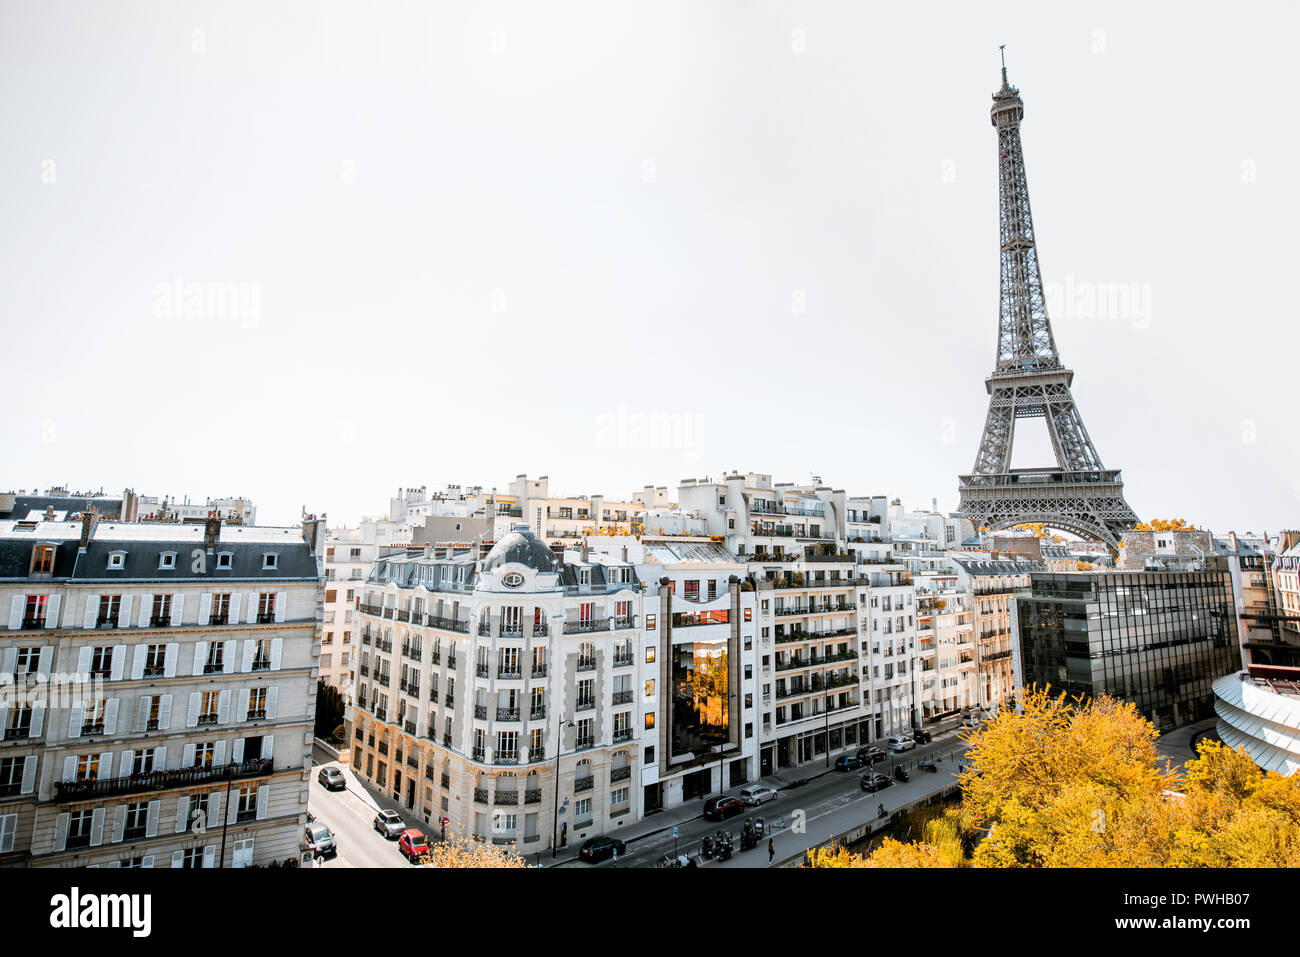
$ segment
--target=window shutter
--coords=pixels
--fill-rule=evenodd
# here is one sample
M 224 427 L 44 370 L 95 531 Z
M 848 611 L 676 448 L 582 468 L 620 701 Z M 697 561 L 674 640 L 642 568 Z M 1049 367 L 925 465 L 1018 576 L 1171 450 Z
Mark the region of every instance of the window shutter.
M 118 628 L 129 628 L 131 625 L 131 615 L 133 596 L 128 594 L 123 596 L 120 604 L 118 624 Z
M 142 600 L 138 620 L 138 627 L 149 627 L 151 615 L 152 610 L 153 596 L 149 594 L 141 595 Z
M 0 700 L 0 735 L 2 735 L 8 724 L 9 706 L 4 700 Z M 35 737 L 35 735 L 30 736 Z
M 196 743 L 186 743 L 183 747 L 183 755 L 181 765 L 182 768 L 191 768 L 195 766 Z
M 184 594 L 174 594 L 171 609 L 170 625 L 174 627 L 182 624 L 184 601 Z
M 44 701 L 39 701 L 33 704 L 32 711 L 32 718 L 30 730 L 30 736 L 34 738 L 42 735 L 46 705 Z
M 255 648 L 255 641 L 252 639 L 245 639 L 240 672 L 248 673 L 251 669 Z
M 221 820 L 220 814 L 221 808 L 222 792 L 212 792 L 209 798 L 209 805 L 208 816 L 204 823 L 205 827 L 214 826 Z
M 76 756 L 70 755 L 65 757 L 64 763 L 63 782 L 70 782 L 75 780 L 76 766 L 77 759 Z
M 238 654 L 238 641 L 234 639 L 230 639 L 224 642 L 223 657 L 223 674 L 230 674 L 234 673 L 236 664 L 236 658 Z
M 160 746 L 155 749 L 154 762 L 154 770 L 161 771 L 166 770 L 166 760 L 167 746 Z
M 175 833 L 181 833 L 186 831 L 188 825 L 189 803 L 190 800 L 188 796 L 183 796 L 178 799 L 177 811 L 175 821 Z
M 66 849 L 66 840 L 70 817 L 69 813 L 65 812 L 57 815 L 55 822 L 54 847 L 54 851 L 62 851 Z
M 238 624 L 240 621 L 240 616 L 242 595 L 236 592 L 231 594 L 228 615 L 228 621 L 232 624 Z
M 203 593 L 199 599 L 198 622 L 200 626 L 206 625 L 210 622 L 212 601 L 213 597 L 211 593 Z
M 143 673 L 145 666 L 147 651 L 147 645 L 142 643 L 135 645 L 131 673 L 132 680 L 138 680 L 143 678 Z
M 167 694 L 160 697 L 159 716 L 159 730 L 165 731 L 170 729 L 172 702 L 173 695 Z
M 15 673 L 16 665 L 17 647 L 12 647 L 4 650 L 1 659 L 0 672 L 11 675 Z
M 179 657 L 179 643 L 175 642 L 167 643 L 165 651 L 166 656 L 165 661 L 164 677 L 170 678 L 176 676 L 177 666 L 177 661 Z
M 228 689 L 219 692 L 218 699 L 218 723 L 223 724 L 227 723 L 230 717 L 231 691 Z
M 279 592 L 276 594 L 275 620 L 277 623 L 286 621 L 287 592 Z
M 220 766 L 226 763 L 226 741 L 217 741 L 214 746 L 213 757 L 214 765 Z
M 125 804 L 117 804 L 114 809 L 114 814 L 111 835 L 111 843 L 117 843 L 121 842 L 124 836 L 124 831 L 127 808 Z
M 257 808 L 256 819 L 261 820 L 266 819 L 269 805 L 269 794 L 270 790 L 269 786 L 263 785 L 258 788 L 257 793 Z M 102 818 L 102 809 L 98 809 L 97 813 L 100 813 Z
M 69 714 L 68 737 L 79 737 L 81 733 L 81 727 L 83 723 L 84 711 L 84 702 L 75 702 L 70 709 Z
M 92 649 L 89 645 L 78 650 L 77 674 L 83 676 L 88 675 L 89 671 L 92 653 Z
M 237 692 L 238 696 L 236 710 L 236 719 L 242 721 L 247 719 L 250 699 L 250 689 L 241 689 Z
M 215 868 L 215 863 L 216 845 L 208 845 L 204 848 L 203 859 L 203 868 Z
M 100 597 L 96 595 L 92 595 L 87 597 L 85 608 L 85 612 L 83 620 L 83 627 L 86 629 L 93 629 L 97 619 L 100 601 Z
M 196 727 L 198 718 L 201 701 L 200 693 L 196 692 L 192 692 L 189 697 L 189 702 L 187 720 L 187 727 Z
M 133 771 L 135 754 L 133 750 L 125 750 L 121 754 L 119 777 L 128 777 Z M 111 776 L 112 752 L 103 752 L 100 757 L 100 775 L 106 778 Z
M 125 671 L 126 645 L 120 644 L 113 647 L 112 655 L 111 676 L 111 680 L 122 680 Z
M 246 623 L 256 623 L 259 609 L 258 593 L 249 593 L 249 605 L 246 617 Z
M 244 738 L 234 740 L 232 744 L 231 763 L 238 764 L 242 763 L 244 750 Z
M 174 868 L 183 868 L 184 864 L 184 852 L 180 850 L 173 851 L 171 867 Z
M 9 630 L 17 630 L 21 629 L 26 600 L 26 595 L 16 595 L 12 597 L 11 606 L 11 612 L 9 620 Z
M 99 846 L 102 842 L 106 813 L 106 808 L 101 806 L 94 809 L 92 813 L 92 821 L 90 841 L 90 846 Z
M 110 736 L 116 734 L 116 727 L 120 703 L 120 698 L 113 698 L 108 700 L 105 707 L 104 728 L 104 734 Z
M 272 762 L 273 754 L 274 736 L 268 735 L 263 738 L 263 745 L 262 758 Z
M 208 646 L 208 642 L 204 641 L 197 641 L 194 647 L 194 656 L 192 670 L 192 675 L 199 676 L 203 674 L 203 670 L 206 660 Z
M 238 797 L 238 792 L 231 792 L 232 799 L 226 813 L 226 821 L 227 825 L 235 824 L 239 802 Z
M 21 788 L 20 793 L 25 794 L 33 793 L 34 789 L 38 762 L 38 755 L 28 755 L 24 759 Z
M 279 670 L 281 665 L 281 660 L 283 639 L 277 637 L 272 640 L 271 645 L 271 670 Z
M 56 594 L 50 597 L 47 608 L 47 612 L 45 628 L 52 629 L 59 627 L 59 614 L 62 595 Z
M 39 654 L 38 663 L 38 672 L 47 677 L 49 677 L 52 658 L 53 646 L 42 646 Z
M 18 813 L 12 813 L 7 815 L 0 815 L 0 853 L 8 853 L 12 851 L 17 828 Z
M 150 707 L 150 698 L 147 696 L 141 696 L 138 700 L 136 723 L 135 729 L 138 734 L 146 731 Z
M 151 800 L 148 805 L 147 814 L 146 837 L 152 838 L 157 835 L 162 800 Z
M 268 720 L 276 718 L 278 710 L 278 686 L 273 686 L 268 689 L 266 697 L 266 715 Z

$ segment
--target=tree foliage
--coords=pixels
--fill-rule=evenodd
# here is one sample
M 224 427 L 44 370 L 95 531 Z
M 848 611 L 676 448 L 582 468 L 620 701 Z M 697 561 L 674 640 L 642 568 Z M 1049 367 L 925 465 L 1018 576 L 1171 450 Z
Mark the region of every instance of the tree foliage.
M 967 769 L 961 776 L 961 809 L 926 821 L 923 840 L 908 845 L 889 840 L 859 864 L 852 857 L 818 866 L 1137 867 L 1300 867 L 1300 775 L 1283 776 L 1262 770 L 1244 753 L 1215 742 L 1201 742 L 1197 757 L 1178 770 L 1157 754 L 1155 728 L 1132 704 L 1105 697 L 1083 701 L 1037 688 L 1023 692 L 1021 712 L 1004 709 L 982 729 L 968 734 Z
M 341 695 L 335 688 L 322 679 L 318 680 L 314 736 L 327 740 L 342 723 L 344 715 L 344 707 Z
M 444 842 L 431 842 L 429 849 L 430 864 L 435 867 L 444 868 L 524 868 L 528 866 L 525 860 L 504 847 L 475 840 L 463 836 L 453 835 Z
M 1155 532 L 1194 529 L 1193 525 L 1180 518 L 1172 519 L 1154 519 L 1149 522 L 1140 522 L 1134 526 L 1134 530 L 1141 531 L 1157 531 Z

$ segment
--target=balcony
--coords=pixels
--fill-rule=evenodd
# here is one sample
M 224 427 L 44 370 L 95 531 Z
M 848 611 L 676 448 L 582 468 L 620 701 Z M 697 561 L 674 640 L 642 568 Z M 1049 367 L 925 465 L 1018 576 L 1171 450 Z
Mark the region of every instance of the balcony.
M 520 720 L 520 713 L 519 709 L 513 708 L 498 708 L 496 711 L 496 720 L 503 721 L 516 721 Z
M 375 683 L 383 687 L 387 688 L 391 686 L 391 676 L 388 672 L 383 674 L 376 674 L 373 679 Z M 255 667 L 254 670 L 258 670 Z
M 61 802 L 90 800 L 124 794 L 139 793 L 197 786 L 213 782 L 272 774 L 272 759 L 255 759 L 244 762 L 213 766 L 150 772 L 92 781 L 55 782 L 55 800 Z
M 537 678 L 546 677 L 548 672 L 548 668 L 546 664 L 534 664 L 531 670 L 530 677 Z
M 518 667 L 511 667 L 499 668 L 495 678 L 502 680 L 511 680 L 522 679 L 522 673 Z
M 530 763 L 537 763 L 545 760 L 545 749 L 542 747 L 534 747 L 529 749 L 528 755 Z
M 45 627 L 46 619 L 44 615 L 36 616 L 25 616 L 22 619 L 22 629 L 41 629 Z
M 409 623 L 411 616 L 409 610 L 403 610 L 399 609 L 395 611 L 395 618 L 397 621 Z
M 490 623 L 480 623 L 477 633 L 480 637 L 491 637 L 492 633 Z
M 472 760 L 479 762 L 483 762 L 485 759 L 485 749 L 481 747 L 474 747 L 472 750 Z
M 545 623 L 535 623 L 532 628 L 532 635 L 535 637 L 544 637 L 549 635 L 549 626 Z
M 526 789 L 524 796 L 524 804 L 535 804 L 541 802 L 542 793 L 540 789 Z
M 151 615 L 150 620 L 150 627 L 158 628 L 170 626 L 171 622 L 170 614 L 165 615 Z
M 375 707 L 373 711 L 376 718 L 380 721 L 386 721 L 386 708 Z
M 503 623 L 499 631 L 499 637 L 520 638 L 524 637 L 522 625 Z
M 430 663 L 436 665 L 441 664 L 441 654 L 439 650 L 435 650 L 430 653 Z
M 594 745 L 594 737 L 579 737 L 575 743 L 575 751 L 591 749 Z
M 592 789 L 594 785 L 594 776 L 587 776 L 582 778 L 575 778 L 574 783 L 574 793 L 581 793 Z
M 498 790 L 495 794 L 495 804 L 499 806 L 511 806 L 518 805 L 519 801 L 519 795 L 517 791 L 504 791 Z M 499 761 L 496 763 L 503 763 Z
M 619 743 L 632 740 L 633 733 L 631 728 L 616 728 L 613 733 L 613 742 Z
M 581 698 L 576 702 L 575 711 L 582 711 L 593 710 L 595 707 L 595 703 L 594 698 Z
M 613 667 L 628 667 L 634 665 L 634 656 L 630 653 L 626 654 L 616 654 L 613 659 Z
M 489 666 L 485 663 L 476 664 L 476 676 L 479 677 L 485 678 L 489 677 Z
M 479 719 L 486 720 L 487 716 L 487 707 L 484 705 L 474 705 L 474 718 Z
M 486 788 L 474 788 L 474 802 L 485 804 L 489 803 L 489 795 Z M 476 748 L 475 755 L 475 760 L 481 760 L 481 751 Z
M 452 736 L 450 732 L 444 732 L 443 743 L 444 747 L 451 748 L 452 746 Z M 444 782 L 444 788 L 446 785 Z
M 427 621 L 428 625 L 433 627 L 465 634 L 469 634 L 469 622 L 435 615 L 427 615 Z
M 440 786 L 445 789 L 445 788 L 449 788 L 450 782 L 450 778 L 449 774 L 444 773 L 440 779 Z M 449 745 L 449 737 L 447 742 Z
M 382 617 L 388 619 L 392 619 L 394 614 L 395 609 L 391 607 L 384 607 L 382 610 Z
M 519 753 L 516 751 L 505 751 L 494 754 L 494 765 L 515 765 L 519 764 Z
M 539 706 L 531 709 L 529 716 L 529 720 L 543 720 L 546 716 L 546 708 L 543 706 Z
M 415 661 L 422 661 L 423 657 L 422 648 L 418 647 L 412 647 L 408 645 L 404 645 L 402 649 L 402 656 L 409 658 Z
M 616 705 L 632 703 L 633 697 L 633 693 L 631 690 L 615 691 L 612 696 L 612 703 Z
M 165 673 L 165 664 L 145 665 L 142 673 L 143 677 L 162 677 Z
M 454 706 L 454 695 L 449 693 L 445 697 L 444 702 L 446 707 L 450 707 Z
M 118 628 L 118 615 L 102 616 L 97 617 L 95 625 L 96 629 L 114 628 Z
M 252 708 L 248 710 L 246 720 L 252 721 L 259 720 L 264 720 L 266 717 L 266 710 L 263 708 Z M 154 725 L 156 726 L 157 722 L 153 721 Z
M 596 668 L 594 658 L 579 658 L 576 667 L 576 671 L 581 672 L 592 671 Z
M 402 693 L 415 697 L 419 697 L 419 687 L 418 683 L 408 682 L 400 682 L 399 686 Z
M 629 616 L 617 616 L 611 619 L 613 630 L 618 630 L 636 628 L 636 615 Z
M 611 769 L 610 776 L 611 783 L 617 783 L 617 782 L 630 779 L 631 773 L 631 769 L 629 765 L 623 767 Z
M 602 632 L 610 630 L 610 619 L 591 620 L 567 621 L 564 624 L 564 634 L 572 634 Z
M 416 725 L 414 721 L 404 721 L 403 726 L 406 733 L 411 736 L 417 736 Z

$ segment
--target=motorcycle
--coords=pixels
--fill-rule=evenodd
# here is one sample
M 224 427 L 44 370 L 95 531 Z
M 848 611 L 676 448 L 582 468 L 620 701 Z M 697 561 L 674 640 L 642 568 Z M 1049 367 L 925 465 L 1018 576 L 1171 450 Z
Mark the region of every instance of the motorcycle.
M 919 762 L 919 766 L 923 769 L 929 772 L 937 773 L 938 769 L 937 764 L 932 760 L 923 760 Z
M 657 861 L 656 868 L 678 868 L 683 867 L 682 858 L 669 855 L 664 855 Z
M 742 852 L 752 849 L 758 845 L 758 835 L 755 827 L 753 823 L 747 821 L 742 828 L 740 843 L 740 849 Z
M 730 832 L 719 831 L 716 837 L 715 842 L 717 849 L 717 856 L 720 861 L 725 861 L 731 858 L 733 851 L 733 841 Z
M 901 765 L 896 767 L 894 774 L 895 779 L 900 782 L 906 782 L 910 780 L 910 777 L 907 771 Z
M 700 855 L 706 860 L 710 860 L 714 857 L 717 850 L 715 846 L 715 839 L 706 835 L 701 841 L 701 848 Z

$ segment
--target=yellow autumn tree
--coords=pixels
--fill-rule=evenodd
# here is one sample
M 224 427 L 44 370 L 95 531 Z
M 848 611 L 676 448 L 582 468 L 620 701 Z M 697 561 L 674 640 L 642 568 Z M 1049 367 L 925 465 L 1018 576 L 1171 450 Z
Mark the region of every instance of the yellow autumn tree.
M 1149 522 L 1140 522 L 1134 526 L 1134 530 L 1143 531 L 1164 531 L 1183 530 L 1195 528 L 1191 524 L 1180 518 L 1172 519 L 1154 519 Z
M 528 866 L 525 860 L 504 847 L 475 840 L 462 836 L 451 836 L 446 842 L 430 843 L 430 862 L 432 866 L 442 868 L 524 868 Z

